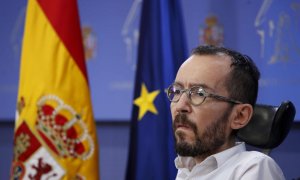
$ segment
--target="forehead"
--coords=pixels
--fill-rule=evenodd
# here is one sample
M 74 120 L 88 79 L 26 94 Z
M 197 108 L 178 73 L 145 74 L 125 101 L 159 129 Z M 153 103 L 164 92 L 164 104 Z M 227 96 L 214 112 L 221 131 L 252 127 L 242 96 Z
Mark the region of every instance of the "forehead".
M 202 84 L 212 89 L 215 89 L 222 85 L 225 80 L 231 69 L 230 65 L 231 61 L 229 57 L 224 55 L 193 55 L 183 63 L 178 71 L 175 81 L 176 82 L 186 87 L 188 87 L 199 84 Z

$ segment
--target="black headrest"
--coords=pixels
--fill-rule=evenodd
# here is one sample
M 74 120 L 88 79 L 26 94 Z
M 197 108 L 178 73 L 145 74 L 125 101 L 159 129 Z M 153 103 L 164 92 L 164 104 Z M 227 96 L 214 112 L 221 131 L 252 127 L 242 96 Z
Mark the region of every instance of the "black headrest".
M 259 148 L 268 149 L 272 149 L 276 147 L 281 144 L 286 137 L 289 131 L 294 119 L 296 111 L 293 103 L 289 101 L 284 101 L 279 107 L 266 105 L 257 104 L 254 109 L 254 113 L 249 123 L 243 128 L 238 131 L 237 137 L 243 141 L 248 144 Z

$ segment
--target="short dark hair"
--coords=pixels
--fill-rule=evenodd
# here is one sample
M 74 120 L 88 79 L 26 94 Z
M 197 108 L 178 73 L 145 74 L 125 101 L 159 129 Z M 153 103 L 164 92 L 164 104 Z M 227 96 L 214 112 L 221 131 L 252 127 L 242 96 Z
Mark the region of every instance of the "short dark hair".
M 225 86 L 229 93 L 230 98 L 240 101 L 244 103 L 249 103 L 254 107 L 257 98 L 258 90 L 258 81 L 260 77 L 260 73 L 257 67 L 251 58 L 236 51 L 224 47 L 210 46 L 199 46 L 192 51 L 192 55 L 220 55 L 224 54 L 230 57 L 231 61 L 232 61 L 231 65 L 232 69 L 230 73 L 226 78 L 225 83 L 224 81 Z

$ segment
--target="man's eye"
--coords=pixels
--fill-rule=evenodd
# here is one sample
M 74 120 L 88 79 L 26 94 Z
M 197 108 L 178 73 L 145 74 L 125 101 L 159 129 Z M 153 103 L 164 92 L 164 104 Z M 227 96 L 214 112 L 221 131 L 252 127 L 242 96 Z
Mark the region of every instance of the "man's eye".
M 196 93 L 200 96 L 205 96 L 204 92 L 200 91 L 199 91 Z
M 205 96 L 205 92 L 204 91 L 202 88 L 196 88 L 191 90 L 191 94 L 194 95 L 201 96 L 201 97 Z
M 180 94 L 181 91 L 178 89 L 176 89 L 176 91 L 175 89 L 173 93 L 176 94 Z

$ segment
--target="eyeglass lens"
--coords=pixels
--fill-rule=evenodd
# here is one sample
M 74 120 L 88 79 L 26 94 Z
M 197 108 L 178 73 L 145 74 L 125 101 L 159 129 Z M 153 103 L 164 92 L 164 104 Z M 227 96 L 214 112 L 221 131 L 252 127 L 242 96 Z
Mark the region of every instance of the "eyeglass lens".
M 206 94 L 203 88 L 201 87 L 196 86 L 189 89 L 182 89 L 180 86 L 176 85 L 171 85 L 168 89 L 167 94 L 170 101 L 175 102 L 179 101 L 180 97 L 182 96 L 183 92 L 187 93 L 188 97 L 192 103 L 193 104 L 198 105 L 202 103 L 205 100 Z

